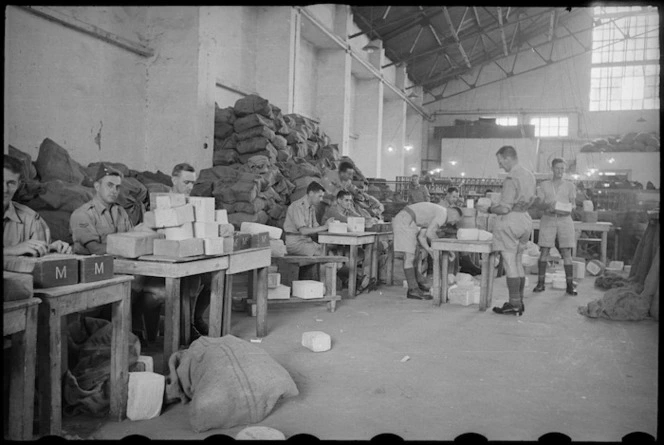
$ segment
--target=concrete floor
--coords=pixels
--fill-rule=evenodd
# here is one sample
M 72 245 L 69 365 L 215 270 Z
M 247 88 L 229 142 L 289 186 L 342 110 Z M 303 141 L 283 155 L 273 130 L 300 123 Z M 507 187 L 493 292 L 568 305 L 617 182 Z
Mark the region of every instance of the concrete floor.
M 531 276 L 525 299 L 526 311 L 523 317 L 505 316 L 488 311 L 479 313 L 478 306 L 444 305 L 436 308 L 428 301 L 406 300 L 403 288 L 391 287 L 340 302 L 335 313 L 329 313 L 323 304 L 283 305 L 269 308 L 269 334 L 258 344 L 289 371 L 300 391 L 300 396 L 280 401 L 270 415 L 259 424 L 278 429 L 288 437 L 303 432 L 325 440 L 367 440 L 380 433 L 394 433 L 408 440 L 452 440 L 462 433 L 477 432 L 492 440 L 534 440 L 548 432 L 562 432 L 576 441 L 618 441 L 631 431 L 657 435 L 658 323 L 652 321 L 628 322 L 589 319 L 578 314 L 577 307 L 601 296 L 603 292 L 593 288 L 593 278 L 581 280 L 578 297 L 565 296 L 563 291 L 551 290 L 536 295 L 531 292 L 535 276 Z M 147 421 L 114 422 L 76 418 L 64 421 L 68 434 L 97 439 L 119 439 L 135 433 L 153 439 L 201 439 L 217 433 L 233 437 L 244 427 L 195 433 L 188 426 L 188 406 L 179 404 L 169 406 L 160 417 Z M 301 333 L 317 329 L 332 335 L 332 350 L 314 354 L 300 345 Z M 255 319 L 234 311 L 232 334 L 245 340 L 255 339 Z M 502 305 L 506 298 L 505 278 L 496 279 L 493 305 Z

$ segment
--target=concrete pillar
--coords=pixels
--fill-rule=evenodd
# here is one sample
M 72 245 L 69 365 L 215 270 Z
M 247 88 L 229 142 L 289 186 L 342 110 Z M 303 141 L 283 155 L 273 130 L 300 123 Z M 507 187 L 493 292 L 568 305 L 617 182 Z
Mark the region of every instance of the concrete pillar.
M 349 154 L 366 177 L 383 177 L 381 173 L 383 113 L 383 83 L 376 79 L 358 79 L 355 92 L 354 130 L 358 137 L 354 144 L 354 148 Z
M 404 148 L 405 142 L 406 110 L 407 105 L 401 98 L 385 101 L 383 105 L 383 119 L 382 142 L 381 147 L 382 157 L 381 162 L 380 177 L 389 180 L 395 180 L 397 176 L 404 176 L 404 166 L 405 152 Z M 394 151 L 389 151 L 390 145 Z
M 350 120 L 351 112 L 350 108 L 351 82 L 351 55 L 342 49 L 320 49 L 318 53 L 316 114 L 320 119 L 320 124 L 333 143 L 337 143 L 342 153 L 347 153 L 349 145 Z
M 213 147 L 213 118 L 209 110 L 214 110 L 213 105 L 206 111 L 212 96 L 208 89 L 207 54 L 200 51 L 199 7 L 155 7 L 148 10 L 148 44 L 155 49 L 156 56 L 148 62 L 146 71 L 147 75 L 145 153 L 147 168 L 169 172 L 176 163 L 189 162 L 197 169 L 209 167 L 212 163 Z M 126 149 L 134 150 L 140 147 L 126 147 Z
M 288 6 L 280 7 L 260 7 L 257 14 L 256 37 L 257 44 L 256 53 L 256 89 L 259 95 L 281 109 L 284 114 L 292 113 L 294 104 L 294 86 L 297 81 L 295 77 L 295 65 L 300 38 L 300 13 L 294 8 Z
M 422 163 L 423 151 L 423 120 L 422 116 L 410 107 L 407 105 L 405 140 L 405 144 L 414 147 L 410 150 L 405 152 L 404 166 L 403 174 L 406 176 L 413 174 L 410 168 L 411 165 L 416 166 L 418 174 L 420 172 Z

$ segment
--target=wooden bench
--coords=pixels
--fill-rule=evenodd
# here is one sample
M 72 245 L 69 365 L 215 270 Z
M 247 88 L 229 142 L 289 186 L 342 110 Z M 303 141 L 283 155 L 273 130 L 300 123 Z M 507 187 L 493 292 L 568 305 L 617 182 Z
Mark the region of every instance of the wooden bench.
M 281 284 L 291 287 L 293 281 L 299 280 L 299 270 L 301 266 L 308 266 L 316 264 L 320 265 L 320 276 L 324 277 L 325 289 L 325 294 L 323 298 L 317 299 L 301 299 L 296 297 L 280 300 L 268 300 L 268 305 L 279 304 L 308 303 L 306 302 L 326 302 L 330 312 L 334 312 L 336 308 L 336 302 L 342 298 L 337 293 L 337 264 L 347 262 L 348 258 L 341 256 L 293 256 L 289 255 L 277 259 L 278 270 L 281 275 Z M 251 315 L 255 317 L 256 309 L 256 301 L 252 297 L 248 302 Z

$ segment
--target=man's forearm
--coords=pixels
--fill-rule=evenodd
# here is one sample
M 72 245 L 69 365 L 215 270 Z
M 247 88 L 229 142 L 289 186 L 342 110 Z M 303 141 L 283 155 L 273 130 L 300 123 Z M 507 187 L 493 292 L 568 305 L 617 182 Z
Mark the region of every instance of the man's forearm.
M 313 228 L 303 227 L 299 229 L 299 230 L 302 235 L 310 235 L 322 232 L 326 230 L 327 230 L 327 228 L 323 226 Z
M 85 246 L 85 248 L 89 250 L 92 254 L 106 254 L 107 248 L 107 247 L 106 243 L 100 243 L 96 241 L 89 241 Z

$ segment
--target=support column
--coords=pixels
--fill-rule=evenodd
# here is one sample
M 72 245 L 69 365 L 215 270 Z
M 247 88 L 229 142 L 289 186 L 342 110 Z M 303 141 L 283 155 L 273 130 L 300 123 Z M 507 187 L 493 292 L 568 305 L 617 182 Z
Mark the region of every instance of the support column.
M 349 154 L 366 177 L 381 177 L 381 153 L 383 121 L 383 83 L 375 79 L 358 79 L 355 93 L 354 128 L 359 137 L 355 142 L 355 147 Z
M 294 7 L 260 7 L 257 14 L 256 37 L 256 91 L 263 97 L 282 110 L 284 114 L 293 113 L 295 83 L 297 80 L 295 74 L 296 61 L 300 38 L 300 14 Z
M 381 173 L 380 177 L 389 180 L 395 180 L 397 176 L 401 176 L 404 170 L 405 148 L 404 150 L 405 140 L 406 114 L 407 103 L 400 98 L 384 101 L 382 141 L 381 150 L 383 154 Z M 391 152 L 387 151 L 390 145 L 395 149 Z
M 320 49 L 318 53 L 318 67 L 316 113 L 321 120 L 320 124 L 333 143 L 338 143 L 341 153 L 348 152 L 350 125 L 351 61 L 350 54 L 342 49 Z

